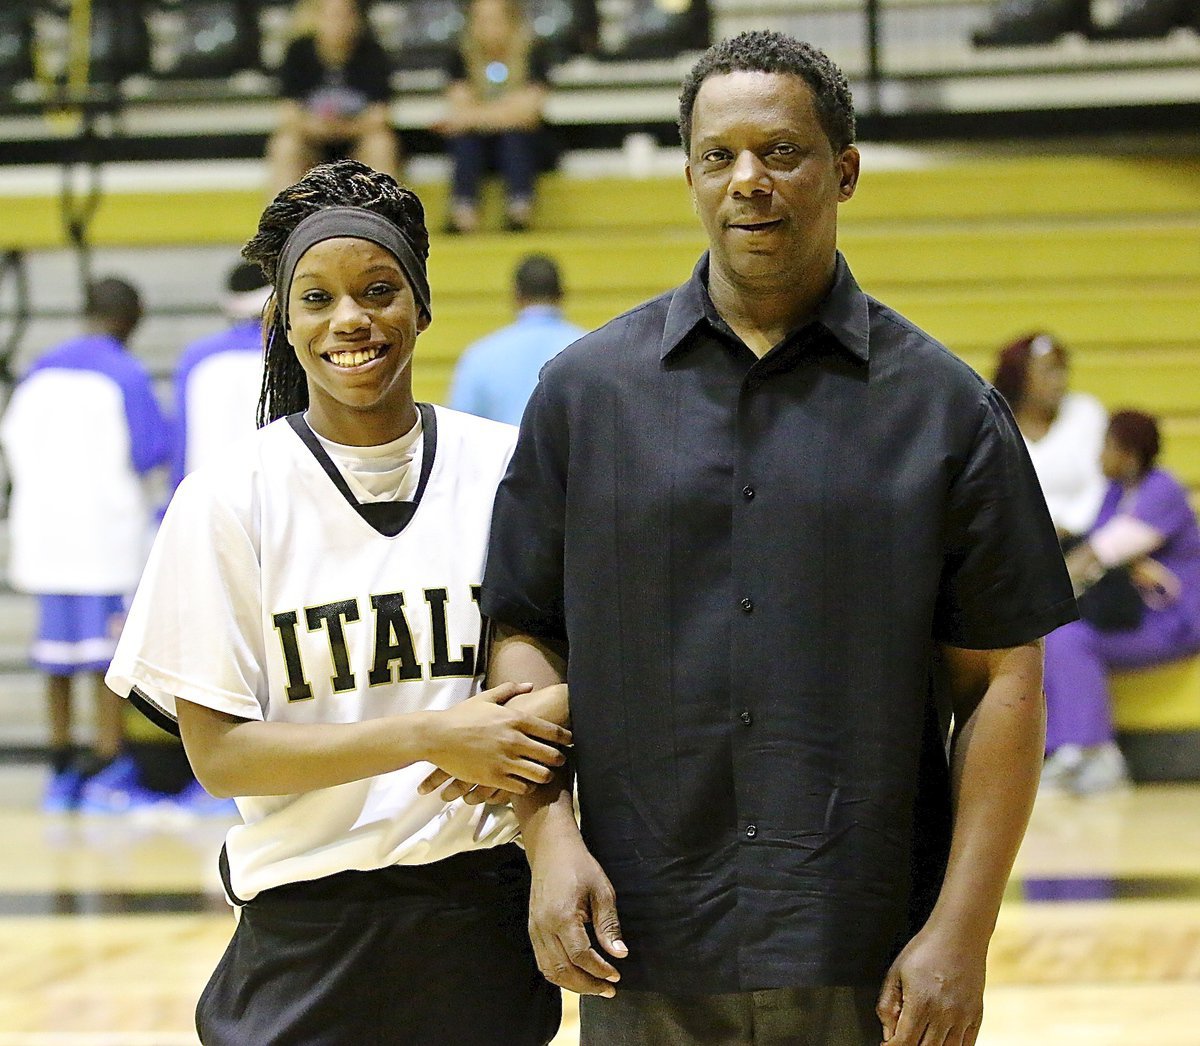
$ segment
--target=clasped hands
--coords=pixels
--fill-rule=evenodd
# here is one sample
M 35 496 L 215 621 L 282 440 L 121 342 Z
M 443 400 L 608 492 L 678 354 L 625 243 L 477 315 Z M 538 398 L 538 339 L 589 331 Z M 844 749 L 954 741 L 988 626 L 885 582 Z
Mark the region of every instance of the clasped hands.
M 440 797 L 447 802 L 462 798 L 470 805 L 507 802 L 513 795 L 522 795 L 550 781 L 556 768 L 565 762 L 562 750 L 571 744 L 567 690 L 565 683 L 534 690 L 527 684 L 506 683 L 482 692 L 446 711 L 445 716 L 454 717 L 452 743 L 433 761 L 437 766 L 417 788 L 422 796 L 440 790 Z M 517 736 L 506 736 L 496 733 L 497 720 Z M 490 739 L 494 752 L 486 752 Z M 499 713 L 500 706 L 508 715 Z

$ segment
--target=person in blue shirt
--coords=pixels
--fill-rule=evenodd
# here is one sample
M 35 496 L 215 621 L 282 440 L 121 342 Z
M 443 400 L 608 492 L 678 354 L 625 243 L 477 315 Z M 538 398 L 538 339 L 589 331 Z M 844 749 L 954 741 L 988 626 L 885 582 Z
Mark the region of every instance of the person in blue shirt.
M 228 273 L 223 310 L 231 325 L 224 331 L 199 339 L 184 350 L 175 368 L 174 393 L 177 439 L 172 454 L 171 483 L 172 492 L 186 475 L 238 437 L 255 432 L 256 406 L 262 382 L 262 310 L 271 291 L 258 266 L 240 262 Z
M 517 321 L 479 340 L 466 349 L 457 365 L 451 389 L 450 406 L 455 409 L 505 423 L 518 424 L 544 363 L 587 332 L 563 318 L 561 307 L 563 291 L 559 268 L 553 259 L 543 254 L 529 254 L 519 263 L 514 274 L 514 289 L 517 311 Z
M 33 364 L 14 391 L 0 427 L 0 437 L 13 488 L 9 511 L 9 575 L 14 588 L 38 597 L 40 619 L 30 661 L 46 678 L 52 774 L 42 805 L 48 812 L 87 807 L 89 792 L 100 792 L 131 777 L 135 769 L 124 749 L 122 701 L 104 685 L 104 674 L 114 651 L 126 600 L 138 582 L 148 548 L 153 513 L 143 479 L 168 459 L 170 430 L 156 401 L 147 368 L 127 351 L 127 343 L 143 312 L 138 292 L 126 281 L 111 277 L 91 282 L 86 289 L 85 333 L 45 353 Z M 89 749 L 76 758 L 72 745 L 72 683 L 81 674 L 91 677 L 95 706 L 95 728 Z

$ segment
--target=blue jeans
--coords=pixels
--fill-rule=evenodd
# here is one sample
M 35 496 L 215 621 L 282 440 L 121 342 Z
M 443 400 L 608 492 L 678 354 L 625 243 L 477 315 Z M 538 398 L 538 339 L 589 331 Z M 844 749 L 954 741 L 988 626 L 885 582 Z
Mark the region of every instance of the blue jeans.
M 489 160 L 505 182 L 508 200 L 532 200 L 537 169 L 538 133 L 533 131 L 507 131 L 493 134 L 469 133 L 449 138 L 449 150 L 453 165 L 451 200 L 457 203 L 475 203 L 479 197 L 482 180 L 489 169 Z

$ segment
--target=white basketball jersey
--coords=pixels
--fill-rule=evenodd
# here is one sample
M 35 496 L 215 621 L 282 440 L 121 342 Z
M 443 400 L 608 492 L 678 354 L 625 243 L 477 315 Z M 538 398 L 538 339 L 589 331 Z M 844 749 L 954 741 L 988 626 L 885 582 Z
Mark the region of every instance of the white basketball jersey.
M 0 430 L 13 485 L 10 519 L 9 577 L 15 589 L 40 593 L 127 595 L 137 583 L 146 556 L 151 520 L 148 498 L 131 461 L 131 442 L 122 389 L 110 376 L 96 370 L 48 368 L 37 371 L 15 388 Z
M 440 408 L 422 407 L 424 430 L 420 481 L 414 502 L 359 506 L 303 422 L 288 418 L 269 425 L 213 464 L 186 477 L 171 503 L 132 606 L 107 681 L 118 694 L 135 688 L 173 718 L 176 696 L 247 719 L 310 723 L 348 723 L 421 710 L 447 708 L 478 691 L 483 665 L 483 633 L 478 601 L 494 494 L 511 455 L 516 429 Z M 245 901 L 263 889 L 347 870 L 433 862 L 459 852 L 510 842 L 518 833 L 512 811 L 418 796 L 415 788 L 432 767 L 425 762 L 378 777 L 296 795 L 237 799 L 245 824 L 232 829 L 227 839 L 231 893 Z M 398 512 L 412 515 L 388 525 L 367 517 Z
M 233 349 L 213 354 L 196 364 L 189 374 L 185 392 L 187 425 L 185 436 L 186 459 L 183 466 L 185 473 L 204 466 L 220 454 L 222 449 L 239 438 L 253 432 L 263 373 L 263 362 L 259 352 Z

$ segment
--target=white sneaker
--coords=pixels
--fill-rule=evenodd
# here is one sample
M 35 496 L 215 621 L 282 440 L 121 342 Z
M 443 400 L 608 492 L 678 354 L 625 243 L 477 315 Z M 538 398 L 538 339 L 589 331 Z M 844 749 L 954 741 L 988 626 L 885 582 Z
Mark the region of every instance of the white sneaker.
M 1091 795 L 1119 790 L 1129 787 L 1130 779 L 1127 764 L 1118 746 L 1113 741 L 1084 749 L 1081 763 L 1073 776 L 1070 786 L 1073 791 L 1081 795 Z
M 1066 744 L 1055 750 L 1044 762 L 1039 784 L 1039 791 L 1054 792 L 1072 791 L 1074 778 L 1084 760 L 1084 751 L 1081 746 L 1074 744 Z

